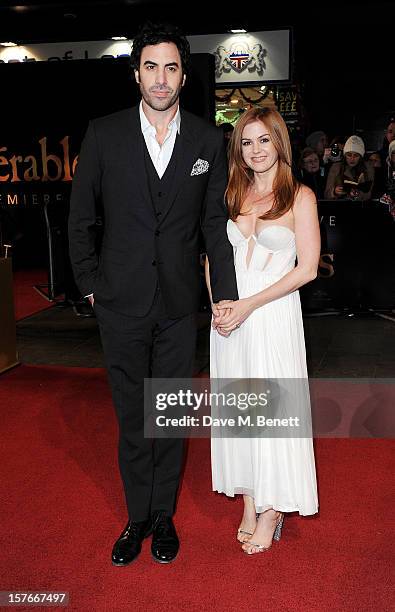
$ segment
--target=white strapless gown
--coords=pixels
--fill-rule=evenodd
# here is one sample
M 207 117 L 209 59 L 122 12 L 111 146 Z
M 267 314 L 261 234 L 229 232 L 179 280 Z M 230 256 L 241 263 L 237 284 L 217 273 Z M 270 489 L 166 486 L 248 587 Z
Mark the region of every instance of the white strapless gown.
M 248 494 L 254 498 L 257 512 L 262 512 L 270 508 L 285 512 L 298 511 L 302 516 L 317 513 L 318 505 L 313 443 L 311 438 L 235 438 L 212 438 L 211 445 L 213 490 L 232 496 L 236 494 Z M 220 336 L 215 330 L 211 330 L 210 349 L 210 378 L 307 378 L 306 358 L 302 315 L 298 290 L 254 311 L 244 323 L 227 338 Z M 229 219 L 227 227 L 228 236 L 233 247 L 238 290 L 240 299 L 255 294 L 274 283 L 294 268 L 296 256 L 295 234 L 283 225 L 266 225 L 257 236 L 245 237 L 234 222 Z M 250 239 L 255 242 L 248 268 L 246 258 Z

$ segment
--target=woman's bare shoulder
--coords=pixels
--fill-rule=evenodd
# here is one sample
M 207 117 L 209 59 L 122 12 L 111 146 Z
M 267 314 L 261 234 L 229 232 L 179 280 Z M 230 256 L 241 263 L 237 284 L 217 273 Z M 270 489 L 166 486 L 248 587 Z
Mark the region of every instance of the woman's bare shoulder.
M 294 207 L 299 207 L 302 205 L 310 204 L 311 205 L 316 205 L 317 199 L 315 194 L 312 189 L 307 186 L 301 183 L 298 190 L 296 194 L 294 203 Z

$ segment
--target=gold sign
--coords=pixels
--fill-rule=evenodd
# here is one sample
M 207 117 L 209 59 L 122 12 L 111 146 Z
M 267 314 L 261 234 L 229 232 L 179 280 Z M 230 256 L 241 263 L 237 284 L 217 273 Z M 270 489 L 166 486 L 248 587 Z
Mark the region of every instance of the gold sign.
M 40 153 L 37 155 L 30 154 L 25 156 L 11 153 L 5 146 L 0 147 L 0 183 L 37 182 L 64 182 L 71 181 L 74 174 L 79 155 L 70 158 L 69 143 L 69 136 L 65 136 L 62 140 L 59 141 L 62 151 L 60 155 L 48 152 L 47 145 L 47 137 L 41 138 L 38 142 L 40 146 Z

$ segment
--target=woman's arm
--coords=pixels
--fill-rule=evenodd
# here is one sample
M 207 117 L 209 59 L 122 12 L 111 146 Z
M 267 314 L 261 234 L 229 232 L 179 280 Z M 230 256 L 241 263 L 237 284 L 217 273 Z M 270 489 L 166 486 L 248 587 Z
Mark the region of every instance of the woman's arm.
M 331 167 L 328 174 L 326 184 L 324 195 L 324 199 L 329 199 L 331 200 L 344 197 L 346 195 L 346 191 L 343 188 L 341 177 L 341 162 L 335 162 Z
M 296 197 L 293 209 L 295 225 L 297 260 L 296 267 L 271 286 L 252 296 L 227 305 L 231 310 L 231 314 L 221 322 L 221 329 L 228 331 L 244 321 L 255 309 L 259 308 L 296 290 L 316 277 L 320 255 L 320 233 L 316 199 L 314 193 L 307 187 L 302 185 Z M 219 305 L 219 310 L 223 307 Z

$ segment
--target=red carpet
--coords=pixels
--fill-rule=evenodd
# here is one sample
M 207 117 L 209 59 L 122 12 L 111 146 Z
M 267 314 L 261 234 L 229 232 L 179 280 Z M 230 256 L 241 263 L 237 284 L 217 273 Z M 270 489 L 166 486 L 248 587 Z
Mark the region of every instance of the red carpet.
M 229 500 L 210 491 L 210 461 L 208 440 L 191 440 L 176 519 L 182 545 L 180 555 L 174 564 L 167 566 L 158 565 L 151 559 L 148 540 L 136 563 L 126 568 L 113 568 L 109 561 L 112 544 L 125 524 L 124 500 L 116 462 L 116 425 L 104 371 L 95 369 L 22 366 L 0 377 L 1 446 L 0 468 L 3 485 L 2 518 L 1 590 L 58 590 L 71 592 L 69 609 L 81 611 L 153 610 L 158 611 L 245 610 L 322 612 L 392 611 L 389 581 L 390 567 L 393 560 L 393 499 L 391 495 L 394 469 L 390 462 L 394 443 L 384 440 L 317 440 L 316 449 L 321 511 L 316 518 L 286 517 L 282 540 L 268 552 L 250 557 L 241 552 L 235 538 L 242 500 Z
M 14 297 L 15 319 L 19 320 L 52 306 L 54 304 L 49 302 L 34 289 L 34 285 L 43 285 L 48 283 L 48 275 L 46 270 L 26 269 L 28 270 L 18 270 L 13 273 L 14 287 Z

